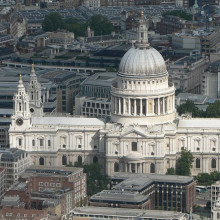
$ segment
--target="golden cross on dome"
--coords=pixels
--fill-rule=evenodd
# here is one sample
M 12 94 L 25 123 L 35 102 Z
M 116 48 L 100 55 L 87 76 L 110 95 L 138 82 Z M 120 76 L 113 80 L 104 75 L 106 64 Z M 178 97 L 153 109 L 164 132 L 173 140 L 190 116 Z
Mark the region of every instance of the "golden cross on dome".
M 32 70 L 34 70 L 34 64 L 32 64 Z
M 20 81 L 22 81 L 22 74 L 20 74 Z

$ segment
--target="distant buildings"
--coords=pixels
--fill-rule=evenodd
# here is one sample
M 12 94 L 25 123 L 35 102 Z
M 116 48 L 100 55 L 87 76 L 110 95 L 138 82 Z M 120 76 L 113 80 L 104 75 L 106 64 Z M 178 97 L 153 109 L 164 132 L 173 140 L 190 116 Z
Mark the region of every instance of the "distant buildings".
M 75 115 L 79 115 L 89 117 L 101 117 L 103 118 L 110 117 L 111 102 L 110 98 L 111 83 L 115 80 L 116 76 L 116 73 L 113 73 L 107 72 L 105 73 L 97 73 L 87 78 L 81 85 L 80 93 L 76 96 L 75 100 L 76 104 Z
M 168 65 L 169 77 L 169 81 L 174 83 L 176 89 L 178 89 L 182 92 L 197 93 L 198 95 L 201 91 L 201 78 L 202 74 L 208 66 L 209 62 L 208 58 L 202 57 L 195 55 L 193 56 L 187 56 L 180 59 L 176 61 L 172 62 Z
M 220 98 L 220 61 L 218 60 L 210 64 L 209 68 L 207 68 L 205 72 L 202 73 L 202 77 L 201 81 L 202 85 L 201 93 L 210 97 L 215 98 Z
M 61 73 L 55 76 L 54 79 L 55 84 L 56 82 L 57 88 L 56 92 L 57 104 L 57 112 L 69 113 L 73 113 L 73 111 L 75 108 L 75 96 L 79 93 L 80 89 L 80 85 L 82 81 L 86 79 L 86 74 L 81 74 L 74 72 L 61 72 Z

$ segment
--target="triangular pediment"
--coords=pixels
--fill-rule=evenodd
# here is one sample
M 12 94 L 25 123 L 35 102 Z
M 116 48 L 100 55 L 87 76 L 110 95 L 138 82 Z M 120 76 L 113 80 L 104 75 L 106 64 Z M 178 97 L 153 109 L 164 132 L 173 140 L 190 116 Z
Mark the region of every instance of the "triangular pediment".
M 121 138 L 130 137 L 142 138 L 146 138 L 148 136 L 142 131 L 141 131 L 138 129 L 132 128 L 134 129 L 132 129 L 121 134 Z

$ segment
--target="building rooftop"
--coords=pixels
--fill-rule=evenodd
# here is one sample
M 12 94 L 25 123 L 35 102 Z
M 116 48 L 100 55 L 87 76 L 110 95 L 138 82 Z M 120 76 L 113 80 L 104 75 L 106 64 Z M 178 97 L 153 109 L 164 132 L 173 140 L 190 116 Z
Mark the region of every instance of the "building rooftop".
M 0 151 L 0 155 L 1 161 L 6 161 L 15 162 L 19 159 L 21 159 L 25 157 L 25 154 L 27 154 L 27 152 L 23 150 L 15 148 L 1 148 Z
M 33 174 L 47 176 L 67 176 L 71 175 L 75 173 L 77 173 L 83 170 L 83 168 L 71 167 L 58 167 L 40 166 L 31 166 L 25 170 L 24 176 L 28 176 L 29 174 Z
M 81 85 L 93 85 L 102 86 L 106 86 L 110 87 L 112 83 L 116 78 L 117 73 L 113 72 L 100 72 L 102 73 L 97 73 L 89 77 L 83 81 Z
M 115 186 L 114 185 L 113 189 L 118 190 L 125 191 L 123 190 L 132 191 L 140 191 L 146 187 L 153 183 L 164 183 L 169 184 L 167 183 L 178 184 L 185 184 L 189 183 L 193 181 L 193 177 L 183 176 L 170 175 L 156 174 L 144 174 L 126 173 L 115 173 L 112 179 L 115 180 L 119 179 L 119 183 Z
M 104 119 L 94 118 L 83 118 L 65 117 L 56 117 L 50 116 L 52 117 L 33 117 L 32 120 L 32 124 L 35 125 L 52 125 L 63 126 L 61 125 L 68 126 L 104 126 L 105 122 L 104 122 L 105 120 Z
M 220 127 L 220 119 L 214 118 L 191 118 L 189 119 L 180 119 L 178 123 L 178 128 L 182 128 L 187 129 L 185 128 L 194 129 L 199 129 L 197 128 L 204 129 L 215 129 Z
M 95 200 L 99 200 L 106 201 L 104 200 L 110 201 L 125 202 L 130 203 L 128 202 L 137 203 L 142 203 L 148 200 L 149 196 L 139 194 L 138 192 L 132 192 L 116 190 L 104 190 L 94 195 L 90 198 L 90 201 Z
M 89 206 L 85 207 L 81 207 L 75 208 L 72 212 L 71 210 L 72 215 L 83 215 L 81 214 L 92 216 L 110 216 L 115 217 L 115 219 L 122 217 L 135 218 L 144 218 L 163 219 L 167 219 L 171 220 L 178 219 L 185 216 L 185 215 L 186 214 L 173 211 L 150 210 L 133 209 L 125 208 L 121 208 L 101 207 L 96 207 Z

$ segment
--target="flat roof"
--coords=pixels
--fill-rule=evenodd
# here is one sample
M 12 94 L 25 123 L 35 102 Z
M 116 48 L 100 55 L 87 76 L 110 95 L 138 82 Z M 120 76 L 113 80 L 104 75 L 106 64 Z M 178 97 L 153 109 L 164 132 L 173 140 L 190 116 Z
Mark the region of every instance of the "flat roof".
M 208 129 L 220 129 L 220 119 L 216 118 L 191 118 L 189 119 L 180 119 L 177 126 L 179 127 L 177 128 L 181 128 L 188 129 L 186 128 L 195 129 L 199 129 L 197 128 L 203 129 L 207 128 Z
M 142 195 L 137 192 L 122 191 L 118 190 L 104 190 L 94 195 L 90 198 L 90 201 L 94 199 L 97 200 L 102 200 L 122 202 L 137 202 L 141 203 L 148 200 L 149 196 L 145 195 Z
M 104 216 L 126 217 L 139 217 L 159 219 L 179 219 L 185 216 L 185 214 L 183 213 L 172 211 L 153 210 L 137 209 L 121 208 L 101 207 L 86 206 L 84 207 L 78 207 L 71 211 L 71 213 L 73 216 L 78 214 L 93 215 L 97 216 L 101 215 L 100 216 L 106 215 Z
M 106 86 L 110 87 L 112 83 L 116 78 L 117 73 L 115 72 L 100 72 L 102 73 L 97 73 L 89 77 L 83 81 L 81 85 L 92 85 L 103 86 L 101 87 Z
M 104 119 L 96 118 L 81 118 L 75 117 L 77 118 L 71 117 L 56 117 L 50 116 L 52 117 L 33 117 L 32 120 L 32 124 L 35 125 L 58 125 L 75 126 L 103 126 L 105 125 L 105 121 Z

